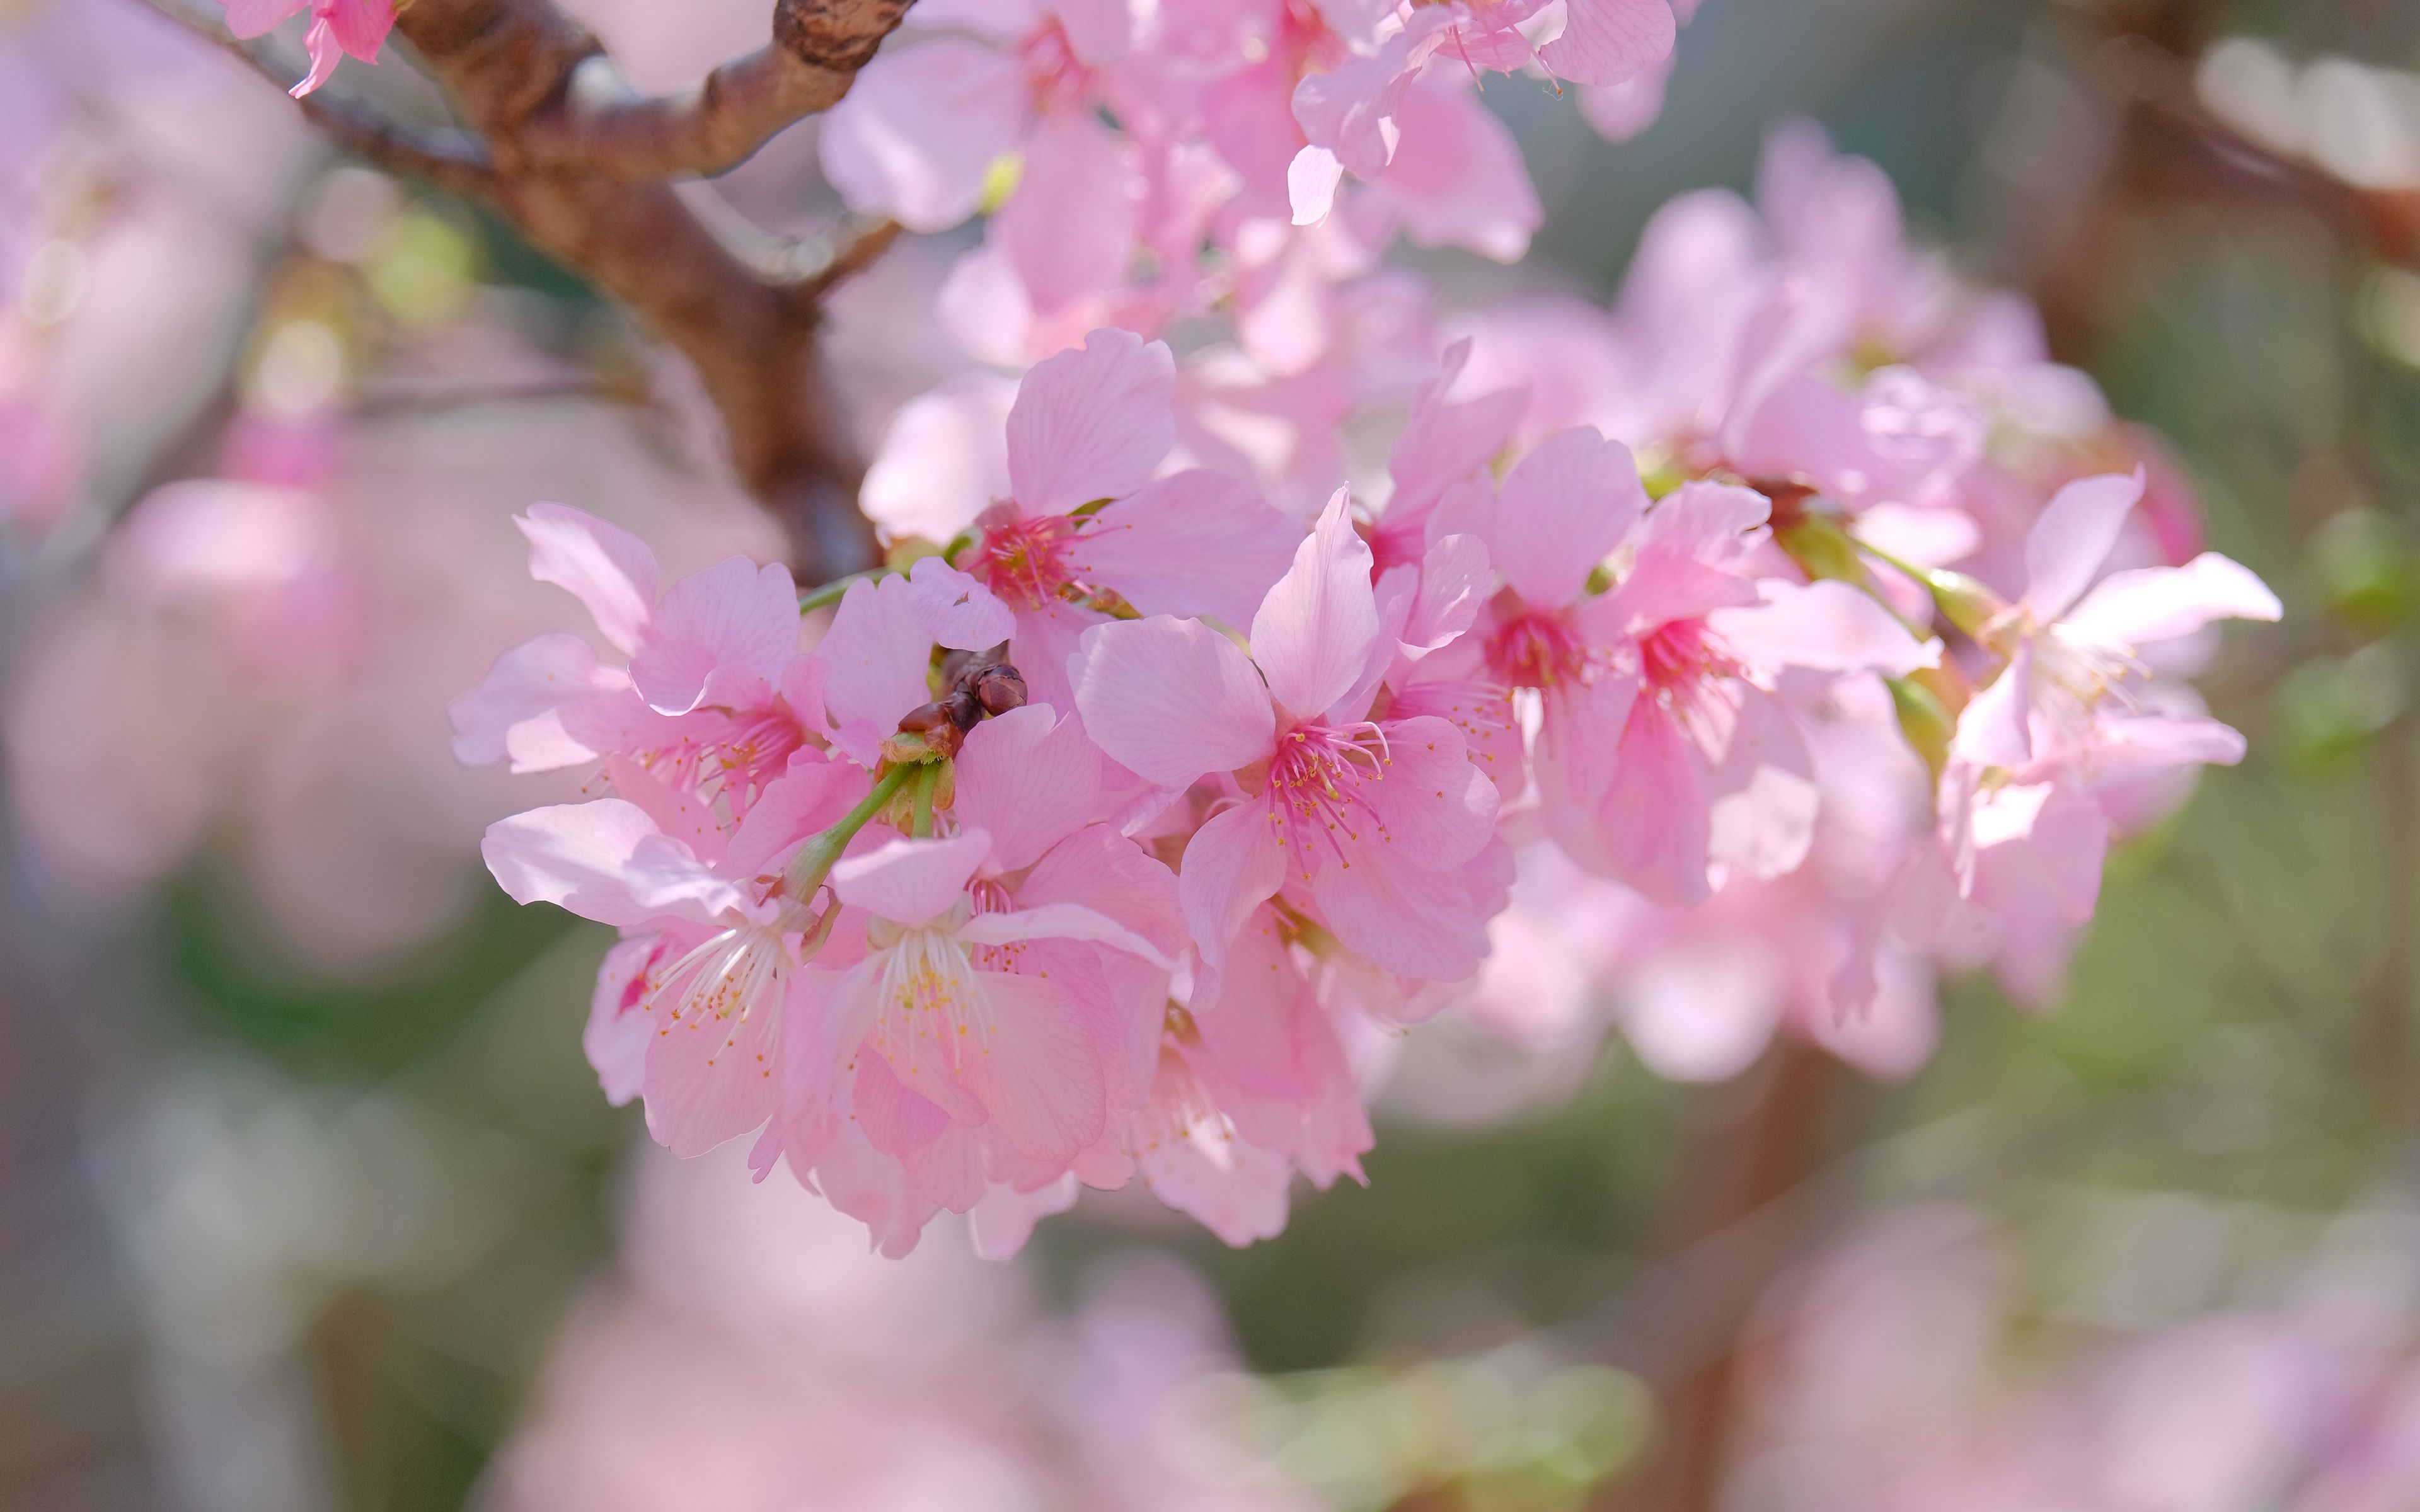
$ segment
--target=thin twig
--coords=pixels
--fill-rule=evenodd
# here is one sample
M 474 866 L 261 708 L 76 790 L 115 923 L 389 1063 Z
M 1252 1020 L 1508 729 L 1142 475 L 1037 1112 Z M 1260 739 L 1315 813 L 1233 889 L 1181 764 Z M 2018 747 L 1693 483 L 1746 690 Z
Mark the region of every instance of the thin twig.
M 491 186 L 494 173 L 482 142 L 458 130 L 395 119 L 368 100 L 322 89 L 297 101 L 305 116 L 342 149 L 392 171 L 418 178 L 454 193 L 476 195 Z M 246 39 L 234 37 L 218 18 L 189 9 L 178 0 L 147 0 L 155 10 L 209 39 L 287 93 L 307 74 L 263 39 Z

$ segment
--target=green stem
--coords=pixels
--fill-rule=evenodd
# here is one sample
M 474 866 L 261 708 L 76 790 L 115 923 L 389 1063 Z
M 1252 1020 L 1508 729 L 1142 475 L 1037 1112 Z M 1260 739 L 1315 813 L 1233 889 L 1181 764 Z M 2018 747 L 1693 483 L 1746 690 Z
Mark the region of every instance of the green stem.
M 942 767 L 940 763 L 931 763 L 918 767 L 912 789 L 911 835 L 916 838 L 930 838 L 934 831 L 934 803 Z
M 897 765 L 882 773 L 865 798 L 835 824 L 808 840 L 789 867 L 788 881 L 792 895 L 803 903 L 812 899 L 855 836 L 896 795 L 903 784 L 923 768 L 920 765 Z
M 799 600 L 799 608 L 801 614 L 838 604 L 844 596 L 848 587 L 855 582 L 878 579 L 890 571 L 888 567 L 877 567 L 844 577 L 800 594 Z

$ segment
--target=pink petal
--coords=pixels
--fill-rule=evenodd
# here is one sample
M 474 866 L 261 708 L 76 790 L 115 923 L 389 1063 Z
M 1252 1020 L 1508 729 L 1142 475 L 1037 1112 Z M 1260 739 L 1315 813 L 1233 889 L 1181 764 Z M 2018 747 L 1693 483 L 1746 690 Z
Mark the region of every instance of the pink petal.
M 658 606 L 644 646 L 630 661 L 632 683 L 652 708 L 666 715 L 685 714 L 705 702 L 718 672 L 770 685 L 780 678 L 799 646 L 799 631 L 798 595 L 787 567 L 778 563 L 762 566 L 737 555 L 674 584 Z
M 289 89 L 289 96 L 299 100 L 313 94 L 333 78 L 345 54 L 331 23 L 323 18 L 316 19 L 305 34 L 305 51 L 311 67 L 305 76 Z
M 860 501 L 866 516 L 893 538 L 911 535 L 944 544 L 972 524 L 983 510 L 1010 493 L 1003 430 L 1017 387 L 992 373 L 957 377 L 911 400 L 898 410 L 866 475 Z
M 1167 970 L 1172 964 L 1148 941 L 1109 918 L 1079 904 L 1055 902 L 1006 912 L 976 915 L 955 931 L 959 939 L 978 945 L 1001 946 L 1044 939 L 1074 940 L 1102 945 L 1132 955 Z
M 1047 705 L 1032 704 L 984 721 L 969 732 L 955 764 L 956 787 L 955 810 L 961 825 L 991 834 L 994 865 L 1004 872 L 1032 866 L 1049 847 L 1092 821 L 1100 797 L 1101 756 L 1074 714 L 1062 717 Z
M 1567 23 L 1561 35 L 1540 49 L 1540 57 L 1552 73 L 1581 85 L 1615 85 L 1660 66 L 1671 55 L 1676 40 L 1676 21 L 1668 0 L 1566 0 Z
M 1016 891 L 1018 906 L 1038 907 L 1059 903 L 1076 903 L 1110 918 L 1155 944 L 1163 954 L 1175 955 L 1187 937 L 1173 872 L 1137 844 L 1102 825 L 1092 825 L 1078 831 L 1046 853 Z
M 1492 563 L 1487 547 L 1476 534 L 1459 533 L 1441 536 L 1428 549 L 1420 565 L 1418 593 L 1397 635 L 1404 651 L 1417 654 L 1440 649 L 1469 630 L 1483 607 L 1492 584 Z
M 1453 75 L 1431 75 L 1405 95 L 1394 122 L 1400 135 L 1394 156 L 1377 180 L 1383 202 L 1396 211 L 1409 239 L 1421 247 L 1460 247 L 1502 263 L 1517 262 L 1525 254 L 1544 215 L 1516 140 L 1505 123 Z
M 1710 804 L 1699 774 L 1697 750 L 1678 722 L 1654 705 L 1636 705 L 1620 746 L 1615 774 L 1598 809 L 1595 834 L 1614 876 L 1663 907 L 1683 906 L 1702 902 L 1708 895 L 1707 869 L 1711 832 Z
M 1018 506 L 1027 514 L 1061 514 L 1095 500 L 1123 498 L 1140 489 L 1174 441 L 1173 363 L 1168 347 L 1122 330 L 1105 329 L 1088 334 L 1083 347 L 1049 358 L 1027 373 L 1007 420 L 1008 470 Z
M 647 1048 L 657 1033 L 649 1015 L 638 1008 L 646 973 L 656 962 L 661 937 L 650 933 L 618 942 L 608 949 L 599 967 L 588 1018 L 582 1033 L 582 1048 L 611 1105 L 623 1106 L 641 1093 Z
M 374 62 L 394 23 L 396 0 L 334 0 L 325 14 L 332 33 L 346 53 L 365 62 Z
M 1561 432 L 1537 447 L 1506 478 L 1497 501 L 1491 545 L 1493 559 L 1513 591 L 1533 609 L 1559 609 L 1578 598 L 1590 573 L 1630 532 L 1647 509 L 1647 497 L 1630 450 L 1621 443 L 1606 440 L 1590 426 Z
M 693 1157 L 759 1127 L 774 1114 L 780 1096 L 774 1074 L 781 1008 L 777 1003 L 751 1012 L 674 1019 L 663 1010 L 653 1014 L 655 1033 L 646 1053 L 644 1098 L 649 1133 L 661 1144 L 682 1158 Z
M 1238 804 L 1212 817 L 1187 841 L 1178 879 L 1178 894 L 1193 938 L 1205 963 L 1216 966 L 1259 904 L 1277 892 L 1284 879 L 1285 862 L 1266 802 Z
M 834 727 L 833 743 L 868 767 L 876 762 L 879 741 L 894 731 L 899 717 L 933 699 L 927 677 L 932 644 L 919 626 L 908 580 L 892 575 L 875 581 L 861 579 L 848 585 L 830 626 L 812 655 L 826 665 L 824 702 Z
M 2247 749 L 2243 735 L 2230 727 L 2202 716 L 2103 716 L 2097 723 L 2089 766 L 2094 779 L 2130 778 L 2199 764 L 2233 765 L 2240 762 Z
M 935 556 L 917 560 L 909 574 L 909 602 L 924 633 L 941 647 L 985 652 L 1009 640 L 1016 626 L 1012 609 L 979 580 Z
M 962 1073 L 1012 1148 L 1032 1159 L 1064 1164 L 1072 1161 L 1103 1132 L 1107 1112 L 1101 1069 L 1096 1050 L 1071 998 L 1049 980 L 1006 973 L 978 972 L 975 976 L 986 997 L 987 1020 L 977 1053 L 967 1057 Z
M 1886 677 L 1902 677 L 1918 669 L 1938 666 L 1942 646 L 1936 639 L 1918 640 L 1877 600 L 1841 581 L 1823 580 L 1804 585 L 1771 579 L 1760 585 L 1765 602 L 1753 607 L 1717 609 L 1707 615 L 1709 625 L 1751 668 L 1769 669 L 1795 666 L 1838 672 L 1873 671 Z
M 1055 599 L 1037 609 L 1015 611 L 1016 631 L 1010 645 L 1010 661 L 1025 679 L 1030 703 L 1047 705 L 1056 711 L 1075 708 L 1075 695 L 1068 670 L 1084 636 L 1091 628 L 1108 622 L 1109 616 L 1090 608 Z
M 1024 133 L 1032 110 L 1031 91 L 1016 57 L 968 39 L 940 38 L 911 47 L 885 51 L 861 70 L 849 91 L 825 116 L 818 146 L 825 176 L 855 210 L 889 216 L 914 231 L 934 232 L 953 226 L 976 211 L 994 159 L 1014 149 Z
M 539 502 L 515 521 L 531 545 L 530 573 L 534 579 L 567 589 L 586 606 L 606 640 L 627 654 L 636 652 L 644 639 L 658 593 L 659 570 L 653 552 L 633 535 L 582 511 L 556 503 Z
M 1343 859 L 1326 858 L 1312 874 L 1312 892 L 1332 932 L 1348 949 L 1380 968 L 1436 981 L 1458 981 L 1475 975 L 1486 949 L 1486 933 L 1461 872 L 1422 868 L 1407 856 L 1367 840 L 1346 845 Z
M 1978 767 L 2019 767 L 2031 761 L 2033 750 L 2030 730 L 2033 646 L 2029 638 L 2022 640 L 2010 663 L 1996 680 L 1975 696 L 1961 713 L 1952 747 L 1960 759 Z
M 1669 54 L 1665 60 L 1618 84 L 1583 87 L 1579 104 L 1581 116 L 1607 141 L 1619 144 L 1632 140 L 1652 126 L 1663 113 L 1673 56 Z
M 1788 705 L 1780 699 L 1745 687 L 1721 761 L 1707 776 L 1706 788 L 1710 800 L 1709 857 L 1757 879 L 1776 877 L 1796 870 L 1810 852 L 1822 800 L 1807 743 Z
M 2111 474 L 2081 479 L 2061 488 L 2036 522 L 2025 544 L 2028 579 L 2024 603 L 2038 624 L 2046 625 L 2060 618 L 2084 591 L 2114 546 L 2126 518 L 2144 492 L 2146 475 L 2140 468 L 2132 475 Z
M 1013 1186 L 997 1183 L 987 1186 L 984 1196 L 969 1212 L 970 1246 L 979 1258 L 1001 1263 L 1015 1259 L 1026 1246 L 1038 1219 L 1071 1210 L 1078 1198 L 1081 1185 L 1072 1170 L 1049 1183 L 1027 1193 L 1018 1193 Z
M 1144 615 L 1209 615 L 1237 626 L 1246 624 L 1291 563 L 1303 535 L 1300 526 L 1271 506 L 1248 484 L 1229 474 L 1196 468 L 1156 481 L 1100 511 L 1078 539 L 1074 558 L 1084 579 L 1113 590 Z
M 1135 250 L 1139 194 L 1117 140 L 1089 109 L 1059 109 L 1043 116 L 1028 138 L 1024 169 L 1015 193 L 990 221 L 986 236 L 1007 257 L 1036 313 L 1047 316 L 1123 285 Z M 1055 512 L 1103 495 L 1096 493 L 1044 504 L 1027 497 L 1022 483 L 1019 496 L 1030 510 Z M 1017 475 L 1016 436 L 1011 432 L 1012 474 Z M 1064 478 L 1069 463 L 1050 462 Z
M 1306 146 L 1298 149 L 1287 166 L 1287 181 L 1293 225 L 1311 226 L 1323 222 L 1333 208 L 1335 196 L 1342 179 L 1343 166 L 1335 152 L 1325 147 Z
M 1158 617 L 1101 625 L 1086 632 L 1069 670 L 1087 734 L 1112 759 L 1160 787 L 1182 790 L 1206 773 L 1235 770 L 1269 755 L 1276 729 L 1268 694 L 1250 660 L 1227 639 L 1198 621 Z
M 621 799 L 601 799 L 586 803 L 542 808 L 511 816 L 489 826 L 481 846 L 482 856 L 501 887 L 520 903 L 548 902 L 601 923 L 630 926 L 645 923 L 654 913 L 632 900 L 627 875 L 631 856 L 642 841 L 659 834 L 653 821 L 638 807 Z
M 688 854 L 711 863 L 721 860 L 727 845 L 721 819 L 710 803 L 700 798 L 694 789 L 679 790 L 658 779 L 634 760 L 617 753 L 605 758 L 603 772 L 613 785 L 614 795 L 644 810 L 662 835 L 678 841 Z
M 1685 1082 L 1721 1081 L 1744 1072 L 1762 1053 L 1781 1023 L 1786 987 L 1767 952 L 1751 945 L 1742 949 L 1685 948 L 1653 956 L 1625 973 L 1620 992 L 1622 1031 L 1644 1065 L 1660 1077 Z
M 881 1055 L 858 1056 L 851 1089 L 851 1110 L 871 1146 L 886 1154 L 903 1155 L 929 1144 L 951 1128 L 952 1119 L 939 1105 L 907 1087 Z
M 724 865 L 734 876 L 752 877 L 766 873 L 796 845 L 836 822 L 865 795 L 870 785 L 868 772 L 853 764 L 801 755 L 793 759 L 784 774 L 766 786 L 731 835 Z
M 1354 687 L 1381 647 L 1381 629 L 1372 585 L 1373 552 L 1352 526 L 1346 490 L 1336 491 L 1309 536 L 1297 547 L 1292 567 L 1264 598 L 1249 627 L 1252 656 L 1277 702 L 1298 718 L 1317 718 Z
M 1360 846 L 1383 845 L 1398 852 L 1414 866 L 1442 872 L 1459 867 L 1476 856 L 1493 833 L 1498 800 L 1497 791 L 1467 759 L 1462 732 L 1443 717 L 1419 717 L 1388 722 L 1385 727 L 1386 762 L 1379 779 L 1362 784 L 1359 793 L 1370 800 L 1385 825 L 1380 832 L 1364 831 Z
M 599 668 L 593 649 L 581 637 L 558 633 L 536 637 L 501 656 L 479 687 L 454 701 L 447 711 L 454 733 L 452 747 L 457 761 L 471 766 L 495 765 L 513 753 L 509 742 L 513 730 L 551 713 L 562 704 L 620 686 L 621 675 Z M 593 759 L 596 754 L 563 734 L 559 740 L 533 749 L 531 764 L 515 759 L 515 772 L 543 770 Z
M 980 830 L 970 829 L 952 838 L 939 840 L 897 838 L 864 855 L 845 858 L 833 867 L 830 883 L 843 903 L 862 907 L 876 918 L 911 927 L 924 924 L 961 903 L 968 884 L 991 850 L 990 837 Z
M 2062 618 L 2060 631 L 2101 644 L 2132 647 L 2190 634 L 2216 619 L 2234 618 L 2275 622 L 2283 610 L 2273 593 L 2251 571 L 2225 556 L 2205 551 L 2181 568 L 2146 568 L 2114 573 L 2098 583 Z

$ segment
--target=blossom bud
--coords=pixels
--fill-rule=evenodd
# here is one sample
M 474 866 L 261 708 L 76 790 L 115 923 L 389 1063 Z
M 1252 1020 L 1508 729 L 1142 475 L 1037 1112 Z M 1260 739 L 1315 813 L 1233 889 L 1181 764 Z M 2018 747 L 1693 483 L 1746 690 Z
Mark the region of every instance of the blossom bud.
M 983 669 L 972 679 L 970 688 L 985 713 L 995 716 L 1005 714 L 1025 705 L 1029 697 L 1027 687 L 1020 673 L 1013 666 L 998 665 Z
M 954 757 L 963 741 L 964 732 L 943 702 L 931 702 L 913 710 L 900 718 L 896 733 L 885 738 L 881 747 L 882 759 L 896 765 Z

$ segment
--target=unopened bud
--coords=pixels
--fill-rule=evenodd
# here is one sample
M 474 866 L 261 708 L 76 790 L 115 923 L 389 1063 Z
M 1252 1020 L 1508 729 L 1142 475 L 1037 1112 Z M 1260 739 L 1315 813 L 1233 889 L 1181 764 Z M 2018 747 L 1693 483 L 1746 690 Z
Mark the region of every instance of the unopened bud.
M 1963 574 L 1937 569 L 1926 572 L 1922 579 L 1945 616 L 1961 631 L 1979 640 L 1992 624 L 2008 613 L 2010 606 L 1987 585 Z
M 999 716 L 1024 706 L 1028 701 L 1028 688 L 1020 673 L 1012 666 L 1001 665 L 984 669 L 973 679 L 971 689 L 986 714 Z
M 912 710 L 899 720 L 896 732 L 882 741 L 882 760 L 899 765 L 954 757 L 963 742 L 963 732 L 944 703 L 931 702 Z

